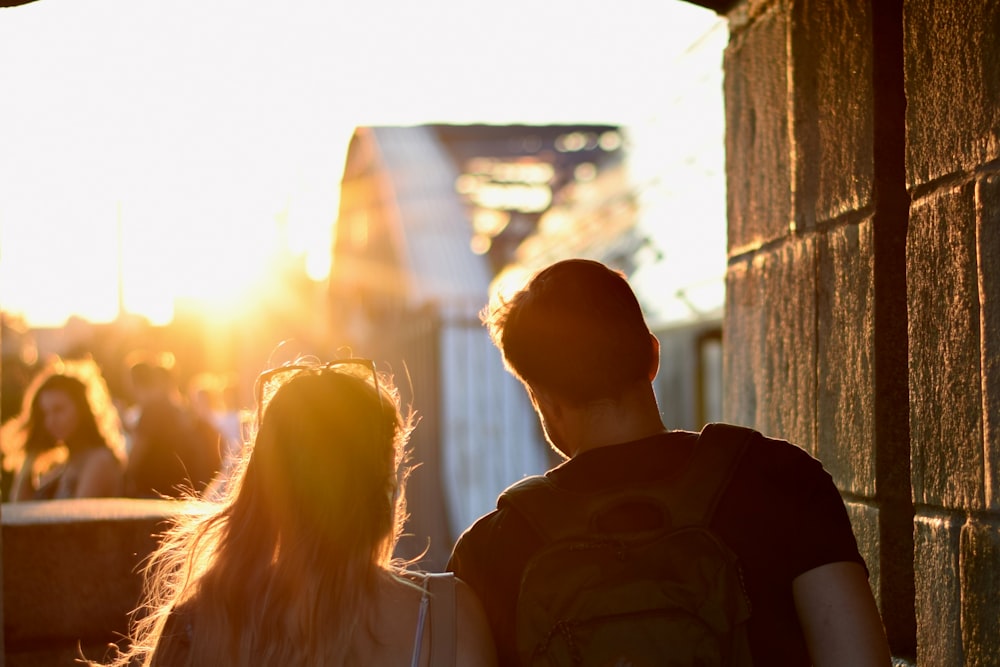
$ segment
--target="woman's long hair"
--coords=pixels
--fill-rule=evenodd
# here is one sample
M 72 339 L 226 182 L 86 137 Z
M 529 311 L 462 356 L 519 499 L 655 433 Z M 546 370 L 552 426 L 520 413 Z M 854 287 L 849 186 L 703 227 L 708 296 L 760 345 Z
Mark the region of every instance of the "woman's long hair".
M 146 600 L 133 625 L 132 646 L 114 665 L 156 664 L 153 651 L 172 612 L 191 620 L 181 628 L 189 634 L 191 660 L 197 664 L 240 665 L 336 665 L 351 661 L 349 651 L 356 632 L 368 630 L 377 584 L 381 577 L 399 577 L 403 564 L 393 561 L 392 553 L 405 520 L 406 445 L 414 423 L 412 411 L 402 414 L 398 392 L 387 376 L 377 375 L 373 364 L 338 362 L 332 365 L 299 364 L 263 374 L 259 380 L 257 430 L 223 502 L 206 513 L 185 516 L 167 533 L 146 567 Z
M 53 359 L 35 375 L 25 391 L 20 414 L 3 426 L 2 436 L 5 464 L 9 469 L 18 469 L 26 454 L 41 454 L 64 444 L 57 441 L 47 430 L 39 399 L 42 393 L 51 390 L 64 392 L 76 408 L 78 423 L 74 439 L 86 445 L 107 447 L 119 460 L 124 460 L 125 454 L 124 436 L 119 416 L 99 367 L 93 359 L 71 360 Z

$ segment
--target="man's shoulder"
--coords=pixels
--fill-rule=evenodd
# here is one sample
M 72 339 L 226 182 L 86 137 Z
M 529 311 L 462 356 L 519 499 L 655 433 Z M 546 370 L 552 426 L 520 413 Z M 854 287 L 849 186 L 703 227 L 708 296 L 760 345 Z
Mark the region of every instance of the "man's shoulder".
M 143 405 L 138 413 L 137 428 L 154 430 L 162 428 L 167 424 L 175 423 L 180 417 L 181 413 L 180 408 L 172 402 L 166 399 L 155 399 Z
M 503 511 L 499 509 L 494 509 L 475 520 L 472 525 L 467 528 L 462 534 L 459 539 L 461 540 L 470 534 L 478 534 L 494 530 L 500 520 Z
M 553 484 L 551 477 L 551 471 L 544 474 L 529 475 L 518 480 L 512 483 L 503 490 L 497 499 L 497 509 L 493 512 L 494 514 L 509 507 L 508 499 L 511 495 L 524 493 L 534 489 L 547 488 Z
M 517 514 L 503 502 L 498 501 L 498 507 L 480 517 L 462 533 L 458 540 L 459 543 L 472 539 L 490 539 L 500 533 L 509 532 L 511 525 L 519 523 Z
M 504 507 L 496 509 L 482 516 L 463 532 L 456 541 L 447 568 L 477 587 L 483 573 L 505 568 L 512 565 L 518 554 L 530 552 L 537 540 L 529 524 L 512 509 Z
M 803 447 L 789 440 L 758 433 L 751 438 L 733 475 L 727 489 L 728 502 L 724 502 L 720 510 L 723 514 L 733 511 L 742 516 L 746 514 L 747 508 L 766 508 L 770 516 L 792 516 L 809 506 L 818 498 L 833 498 L 839 495 L 832 477 L 821 462 Z
M 524 481 L 533 478 L 523 478 L 507 488 L 498 498 L 496 508 L 480 517 L 460 535 L 455 544 L 455 552 L 472 552 L 497 549 L 497 545 L 517 544 L 531 540 L 532 530 L 531 524 L 513 507 L 505 499 L 506 495 L 523 483 L 532 484 Z
M 822 464 L 804 447 L 789 440 L 756 432 L 750 439 L 745 455 L 751 467 L 755 467 L 766 473 L 774 474 L 783 476 L 793 470 L 807 469 L 812 468 L 818 470 L 822 468 Z

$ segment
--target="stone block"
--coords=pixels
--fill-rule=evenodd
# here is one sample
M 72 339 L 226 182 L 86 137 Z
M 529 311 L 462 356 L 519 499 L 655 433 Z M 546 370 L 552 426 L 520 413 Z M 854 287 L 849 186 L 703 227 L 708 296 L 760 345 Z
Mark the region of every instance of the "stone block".
M 817 418 L 818 422 L 817 453 L 841 490 L 868 497 L 875 497 L 876 469 L 874 418 L 875 414 L 874 367 L 874 258 L 871 219 L 858 224 L 837 227 L 820 237 L 818 255 L 817 342 Z
M 995 517 L 990 521 L 971 519 L 962 527 L 960 552 L 962 580 L 962 602 L 961 621 L 964 652 L 967 665 L 996 665 L 1000 657 L 1000 518 Z
M 792 120 L 793 218 L 798 231 L 814 229 L 817 222 L 832 220 L 872 205 L 874 182 L 872 9 L 869 0 L 838 0 L 834 2 L 793 2 L 790 21 Z
M 79 643 L 92 659 L 94 650 L 101 650 L 127 630 L 127 614 L 135 608 L 141 592 L 140 564 L 156 545 L 154 535 L 164 527 L 167 519 L 194 506 L 176 501 L 117 499 L 85 499 L 4 504 L 2 512 L 4 635 L 8 664 L 27 664 L 76 651 Z
M 725 324 L 723 332 L 723 420 L 733 423 L 752 425 L 757 424 L 759 398 L 757 381 L 761 360 L 758 353 L 762 346 L 762 326 L 760 315 L 762 308 L 762 291 L 758 285 L 759 275 L 748 259 L 730 264 L 727 269 L 726 286 Z
M 910 420 L 914 503 L 951 508 L 981 509 L 984 505 L 980 323 L 974 195 L 974 184 L 969 183 L 923 197 L 912 205 L 907 246 L 907 297 L 909 317 Z
M 865 502 L 847 501 L 845 505 L 855 535 L 857 539 L 859 550 L 867 565 L 869 572 L 869 582 L 880 608 L 884 612 L 883 602 L 881 598 L 881 567 L 880 554 L 881 550 L 880 529 L 879 523 L 880 519 L 879 509 L 874 504 Z
M 1000 174 L 992 174 L 980 180 L 977 186 L 976 204 L 979 287 L 981 310 L 982 372 L 985 457 L 985 502 L 987 509 L 1000 510 Z
M 733 36 L 725 52 L 726 148 L 728 239 L 730 254 L 738 254 L 788 234 L 791 217 L 791 179 L 788 122 L 786 37 L 788 26 L 786 3 L 774 3 Z
M 764 394 L 767 398 L 764 422 L 771 433 L 792 441 L 815 455 L 816 392 L 816 244 L 813 238 L 806 238 L 783 246 L 772 255 L 772 261 L 764 263 L 764 338 L 761 350 Z
M 815 302 L 816 243 L 807 238 L 753 256 L 751 261 L 731 265 L 728 272 L 724 361 L 725 388 L 724 412 L 727 419 L 754 426 L 767 434 L 789 440 L 815 454 Z
M 980 165 L 1000 157 L 1000 0 L 950 0 L 946 3 L 927 0 L 904 0 L 904 19 L 905 61 L 907 186 L 912 188 L 949 174 L 970 172 Z
M 934 515 L 918 514 L 915 518 L 915 573 L 916 593 L 915 598 L 917 629 L 917 664 L 923 667 L 942 667 L 963 665 L 962 633 L 958 620 L 962 609 L 959 551 L 962 517 L 943 514 Z

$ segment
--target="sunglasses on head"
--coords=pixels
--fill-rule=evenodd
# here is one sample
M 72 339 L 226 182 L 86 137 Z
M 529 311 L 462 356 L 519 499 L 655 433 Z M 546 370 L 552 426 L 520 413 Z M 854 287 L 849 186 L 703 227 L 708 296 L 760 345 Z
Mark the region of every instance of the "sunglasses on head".
M 373 385 L 379 402 L 379 414 L 384 414 L 384 403 L 376 366 L 373 360 L 364 358 L 352 357 L 343 359 L 334 360 L 323 364 L 287 364 L 263 371 L 257 378 L 255 385 L 255 398 L 258 414 L 258 420 L 262 416 L 264 399 L 264 391 L 269 382 L 275 378 L 287 374 L 296 374 L 303 372 L 321 375 L 325 372 L 336 372 L 336 369 L 352 365 L 362 367 L 371 373 Z

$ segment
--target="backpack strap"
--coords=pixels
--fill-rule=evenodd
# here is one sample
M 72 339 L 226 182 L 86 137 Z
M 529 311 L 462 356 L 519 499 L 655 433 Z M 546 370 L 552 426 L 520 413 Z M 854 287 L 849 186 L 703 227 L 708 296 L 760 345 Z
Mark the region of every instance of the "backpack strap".
M 609 508 L 634 502 L 652 504 L 660 507 L 672 526 L 708 525 L 718 503 L 755 431 L 744 427 L 714 423 L 705 426 L 699 436 L 690 460 L 681 472 L 644 486 L 603 490 L 599 493 L 576 492 L 559 487 L 545 474 L 525 478 L 505 490 L 498 500 L 498 507 L 511 506 L 547 541 L 553 541 L 574 535 L 595 533 L 593 521 L 597 513 Z
M 430 665 L 434 666 L 451 667 L 456 664 L 457 640 L 456 622 L 457 618 L 456 579 L 453 572 L 427 574 L 431 598 L 430 611 Z
M 706 525 L 710 523 L 722 494 L 726 490 L 751 439 L 757 432 L 750 428 L 722 423 L 710 423 L 705 425 L 699 435 L 694 454 L 680 483 L 685 501 L 682 508 L 687 511 L 687 523 Z

